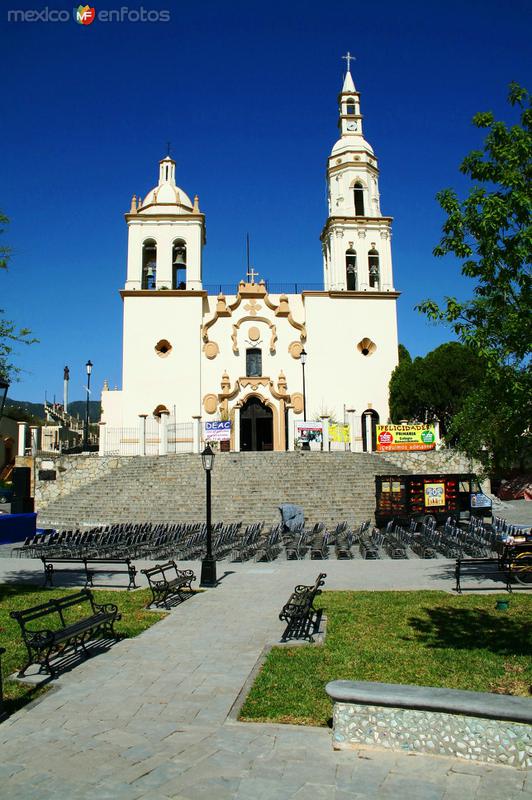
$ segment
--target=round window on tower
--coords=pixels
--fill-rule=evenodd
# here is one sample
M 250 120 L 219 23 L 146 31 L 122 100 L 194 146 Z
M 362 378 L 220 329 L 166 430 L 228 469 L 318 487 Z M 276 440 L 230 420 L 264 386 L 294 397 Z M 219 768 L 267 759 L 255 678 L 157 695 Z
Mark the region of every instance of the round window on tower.
M 155 351 L 159 357 L 167 357 L 171 351 L 172 347 L 168 340 L 163 339 L 158 341 L 158 342 L 155 346 Z

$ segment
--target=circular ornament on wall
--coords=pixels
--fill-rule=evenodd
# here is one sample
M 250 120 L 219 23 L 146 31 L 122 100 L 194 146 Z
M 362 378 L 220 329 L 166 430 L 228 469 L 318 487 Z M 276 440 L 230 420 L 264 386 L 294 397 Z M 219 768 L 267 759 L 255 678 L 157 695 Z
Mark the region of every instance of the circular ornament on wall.
M 360 353 L 364 356 L 370 356 L 376 351 L 377 347 L 375 343 L 369 338 L 366 337 L 357 344 L 357 348 Z
M 216 342 L 209 341 L 205 344 L 203 349 L 205 354 L 208 359 L 212 360 L 217 356 L 219 352 L 219 348 Z
M 248 333 L 248 337 L 250 341 L 257 342 L 260 338 L 260 332 L 258 328 L 254 326 L 249 329 Z
M 203 405 L 204 409 L 207 414 L 212 414 L 216 413 L 218 400 L 217 395 L 213 394 L 206 394 L 203 399 Z
M 164 357 L 168 356 L 172 349 L 172 347 L 168 340 L 162 339 L 157 342 L 154 349 L 159 357 Z
M 289 345 L 288 350 L 289 354 L 296 360 L 300 358 L 303 347 L 302 343 L 298 341 L 294 341 Z
M 291 402 L 294 409 L 294 413 L 299 414 L 303 412 L 304 405 L 303 400 L 303 395 L 298 392 L 291 394 Z

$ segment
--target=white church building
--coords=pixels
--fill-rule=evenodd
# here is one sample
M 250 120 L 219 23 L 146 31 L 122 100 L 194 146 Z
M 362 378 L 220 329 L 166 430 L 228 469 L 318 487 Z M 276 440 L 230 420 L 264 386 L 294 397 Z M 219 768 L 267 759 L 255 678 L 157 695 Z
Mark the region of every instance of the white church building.
M 141 199 L 134 196 L 126 220 L 128 228 L 127 279 L 123 291 L 123 374 L 121 390 L 111 390 L 105 385 L 102 394 L 101 453 L 139 454 L 199 449 L 204 423 L 219 420 L 231 421 L 230 450 L 282 450 L 293 449 L 296 423 L 324 416 L 349 425 L 351 450 L 374 449 L 374 424 L 389 422 L 388 383 L 398 359 L 396 301 L 399 295 L 394 288 L 391 251 L 391 217 L 381 215 L 378 161 L 371 146 L 364 137 L 359 93 L 348 68 L 339 98 L 339 136 L 327 161 L 328 215 L 321 233 L 323 260 L 323 289 L 278 295 L 251 269 L 231 294 L 209 294 L 202 286 L 202 260 L 206 237 L 206 220 L 196 195 L 193 201 L 175 182 L 175 162 L 168 156 L 160 162 L 158 184 Z

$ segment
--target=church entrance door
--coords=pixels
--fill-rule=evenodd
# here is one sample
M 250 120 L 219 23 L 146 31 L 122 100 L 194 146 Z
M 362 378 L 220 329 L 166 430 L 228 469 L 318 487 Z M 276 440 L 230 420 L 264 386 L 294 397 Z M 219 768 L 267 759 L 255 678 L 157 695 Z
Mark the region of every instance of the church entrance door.
M 271 410 L 257 398 L 251 397 L 242 408 L 240 414 L 240 447 L 241 451 L 256 451 L 273 450 L 273 414 Z

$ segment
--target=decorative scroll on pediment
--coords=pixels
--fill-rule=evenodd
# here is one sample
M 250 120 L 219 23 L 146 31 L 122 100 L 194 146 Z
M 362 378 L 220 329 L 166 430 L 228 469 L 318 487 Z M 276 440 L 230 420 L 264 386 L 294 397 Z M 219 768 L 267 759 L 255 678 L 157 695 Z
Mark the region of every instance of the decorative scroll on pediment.
M 265 318 L 256 316 L 263 306 L 258 301 L 262 300 L 265 306 L 275 313 L 275 317 L 286 318 L 290 325 L 300 332 L 300 342 L 305 342 L 307 337 L 305 323 L 298 322 L 294 319 L 290 308 L 288 295 L 284 294 L 280 295 L 278 305 L 270 299 L 264 280 L 256 284 L 242 281 L 238 284 L 236 299 L 232 304 L 227 304 L 225 295 L 219 293 L 215 311 L 211 319 L 205 322 L 202 327 L 202 339 L 205 346 L 209 341 L 209 331 L 220 318 L 231 317 L 244 301 L 243 310 L 247 312 L 247 316 L 243 318 L 233 326 L 232 340 L 233 344 L 233 352 L 237 353 L 236 336 L 235 332 L 243 321 L 251 319 L 265 322 L 274 333 L 270 342 L 270 352 L 274 352 L 277 339 L 276 326 Z M 205 350 L 206 354 L 213 352 L 213 348 Z M 216 357 L 211 355 L 206 357 Z
M 271 332 L 269 347 L 270 353 L 275 353 L 275 348 L 277 340 L 277 330 L 275 325 L 265 317 L 259 317 L 247 316 L 241 318 L 238 322 L 234 324 L 231 337 L 232 341 L 232 348 L 234 353 L 238 354 L 239 350 L 238 345 L 238 332 L 242 324 L 247 321 L 262 322 L 268 326 Z

